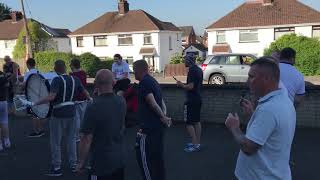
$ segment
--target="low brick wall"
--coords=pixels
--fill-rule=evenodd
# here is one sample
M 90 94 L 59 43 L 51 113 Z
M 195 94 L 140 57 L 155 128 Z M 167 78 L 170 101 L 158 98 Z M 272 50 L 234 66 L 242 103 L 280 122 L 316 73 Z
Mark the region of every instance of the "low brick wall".
M 228 85 L 222 86 L 204 85 L 202 89 L 202 93 L 203 101 L 201 117 L 202 121 L 204 122 L 223 123 L 229 112 L 237 112 L 241 115 L 242 114 L 240 108 L 239 101 L 243 91 L 249 92 L 246 86 L 240 86 Z M 297 126 L 320 128 L 320 86 L 308 86 L 306 95 L 304 101 L 297 110 Z M 183 104 L 185 100 L 185 92 L 173 84 L 161 84 L 163 95 L 167 106 L 168 112 L 168 116 L 172 117 L 176 121 L 183 121 Z M 246 122 L 245 118 L 243 122 Z

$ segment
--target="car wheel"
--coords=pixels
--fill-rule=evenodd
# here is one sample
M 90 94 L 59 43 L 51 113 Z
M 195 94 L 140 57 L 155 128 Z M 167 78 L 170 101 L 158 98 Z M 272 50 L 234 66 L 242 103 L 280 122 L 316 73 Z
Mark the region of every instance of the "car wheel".
M 225 81 L 224 77 L 220 74 L 215 74 L 211 76 L 209 82 L 209 84 L 221 85 L 225 84 Z

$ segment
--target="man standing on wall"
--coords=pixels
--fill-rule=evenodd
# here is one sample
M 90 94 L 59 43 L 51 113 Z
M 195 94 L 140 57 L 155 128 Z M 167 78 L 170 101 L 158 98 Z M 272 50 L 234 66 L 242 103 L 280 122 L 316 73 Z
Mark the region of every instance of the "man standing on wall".
M 163 139 L 165 126 L 170 127 L 171 123 L 171 119 L 166 116 L 163 103 L 162 95 L 160 87 L 158 83 L 153 77 L 149 75 L 148 70 L 148 63 L 144 60 L 139 60 L 134 62 L 133 66 L 135 77 L 139 82 L 138 93 L 138 119 L 140 122 L 140 128 L 137 133 L 136 142 L 136 150 L 137 160 L 139 165 L 141 169 L 144 180 L 165 180 L 165 166 L 163 157 L 164 145 Z
M 201 125 L 200 121 L 201 109 L 202 101 L 200 93 L 200 89 L 202 85 L 203 79 L 203 73 L 201 69 L 196 65 L 195 61 L 195 57 L 191 55 L 187 55 L 185 58 L 185 66 L 189 68 L 187 79 L 187 83 L 184 85 L 181 81 L 177 81 L 177 86 L 183 88 L 186 92 L 186 97 L 187 99 L 184 105 L 184 119 L 186 123 L 186 128 L 188 133 L 191 138 L 192 142 L 187 144 L 184 150 L 186 152 L 195 152 L 200 150 L 201 132 Z
M 124 91 L 126 91 L 127 88 L 130 83 L 130 71 L 129 66 L 126 62 L 122 60 L 122 56 L 119 54 L 115 54 L 114 57 L 114 62 L 112 65 L 112 72 L 113 72 L 116 83 L 114 87 L 115 92 L 119 95 L 122 95 Z

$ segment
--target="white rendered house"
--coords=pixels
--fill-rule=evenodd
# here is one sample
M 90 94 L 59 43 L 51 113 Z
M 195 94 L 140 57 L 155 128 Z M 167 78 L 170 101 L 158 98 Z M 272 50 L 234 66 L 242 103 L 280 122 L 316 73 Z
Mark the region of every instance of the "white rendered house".
M 182 52 L 181 45 L 181 39 L 182 31 L 171 23 L 161 21 L 142 10 L 129 10 L 129 3 L 125 0 L 119 0 L 119 4 L 118 11 L 114 12 L 108 12 L 99 17 L 86 25 L 76 30 L 68 35 L 71 39 L 72 48 L 72 52 L 79 55 L 86 52 L 89 52 L 103 59 L 107 57 L 112 57 L 116 54 L 121 54 L 124 59 L 128 60 L 130 66 L 135 60 L 144 59 L 153 67 L 155 71 L 163 71 L 165 64 L 169 64 L 171 57 L 176 54 Z
M 320 37 L 320 12 L 317 11 L 303 4 L 297 0 L 249 0 L 219 20 L 215 22 L 206 29 L 208 33 L 208 54 L 227 53 L 250 53 L 258 56 L 262 56 L 265 48 L 269 47 L 269 45 L 284 34 L 296 33 L 297 35 L 301 35 L 309 37 Z

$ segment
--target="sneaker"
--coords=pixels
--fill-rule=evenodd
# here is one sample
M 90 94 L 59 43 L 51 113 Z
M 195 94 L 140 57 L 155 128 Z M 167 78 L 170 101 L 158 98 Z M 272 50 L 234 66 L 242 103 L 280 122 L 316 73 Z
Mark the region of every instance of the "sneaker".
M 200 151 L 200 147 L 191 146 L 184 149 L 184 151 L 188 153 L 195 152 L 196 152 Z
M 41 131 L 37 134 L 39 134 L 39 137 L 41 137 L 45 135 L 45 131 L 41 130 L 43 131 Z
M 74 165 L 70 167 L 72 173 L 76 173 L 77 171 L 77 165 Z
M 39 134 L 41 133 L 34 132 L 28 135 L 30 136 L 27 137 L 31 138 L 35 138 L 43 136 L 44 135 Z
M 185 147 L 186 148 L 192 147 L 194 145 L 191 143 L 187 143 Z
M 51 167 L 48 173 L 44 175 L 52 177 L 58 177 L 62 176 L 62 172 L 61 168 L 57 168 Z

